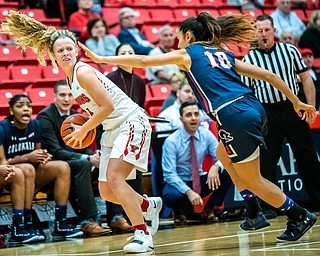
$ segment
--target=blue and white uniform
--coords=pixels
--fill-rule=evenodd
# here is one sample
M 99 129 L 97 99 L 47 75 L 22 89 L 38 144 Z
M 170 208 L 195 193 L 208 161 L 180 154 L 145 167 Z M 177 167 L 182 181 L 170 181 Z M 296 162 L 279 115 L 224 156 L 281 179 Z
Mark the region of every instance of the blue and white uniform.
M 218 123 L 219 130 L 218 134 L 224 145 L 229 156 L 233 162 L 237 162 L 246 161 L 250 156 L 255 157 L 258 153 L 257 149 L 259 145 L 265 146 L 263 136 L 265 132 L 266 116 L 263 108 L 260 103 L 252 93 L 251 89 L 241 81 L 240 75 L 235 71 L 235 58 L 233 53 L 224 51 L 213 47 L 209 47 L 198 44 L 193 44 L 185 48 L 190 57 L 192 62 L 191 67 L 189 72 L 185 72 L 187 78 L 202 109 Z
M 0 138 L 0 146 L 2 145 L 4 149 L 6 159 L 14 158 L 15 156 L 19 156 L 27 154 L 35 150 L 36 144 L 41 142 L 41 125 L 38 120 L 31 120 L 26 129 L 21 130 L 16 127 L 13 120 L 12 116 L 9 117 L 0 122 L 1 129 Z
M 109 79 L 101 73 L 95 69 L 94 70 L 98 79 L 101 83 L 112 100 L 114 107 L 114 111 L 102 122 L 103 128 L 106 131 L 102 134 L 101 141 L 101 153 L 99 171 L 99 181 L 106 181 L 106 172 L 109 161 L 109 158 L 118 158 L 123 156 L 123 160 L 132 164 L 140 171 L 145 172 L 148 170 L 148 155 L 149 151 L 151 134 L 152 130 L 147 116 L 141 108 L 135 103 L 118 87 Z M 79 84 L 76 73 L 79 67 L 89 65 L 82 62 L 77 62 L 75 65 L 71 87 L 72 93 L 76 101 L 82 109 L 83 109 L 90 115 L 94 115 L 99 106 L 93 99 L 90 94 Z M 135 170 L 128 178 L 134 178 Z

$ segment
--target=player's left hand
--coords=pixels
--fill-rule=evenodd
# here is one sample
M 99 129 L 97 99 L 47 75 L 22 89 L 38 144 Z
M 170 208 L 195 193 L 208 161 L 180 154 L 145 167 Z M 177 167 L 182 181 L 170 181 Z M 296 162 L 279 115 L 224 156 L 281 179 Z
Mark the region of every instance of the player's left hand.
M 309 105 L 304 103 L 300 101 L 298 103 L 294 105 L 294 108 L 296 112 L 302 120 L 304 120 L 309 124 L 314 123 L 317 115 L 317 112 L 314 106 Z

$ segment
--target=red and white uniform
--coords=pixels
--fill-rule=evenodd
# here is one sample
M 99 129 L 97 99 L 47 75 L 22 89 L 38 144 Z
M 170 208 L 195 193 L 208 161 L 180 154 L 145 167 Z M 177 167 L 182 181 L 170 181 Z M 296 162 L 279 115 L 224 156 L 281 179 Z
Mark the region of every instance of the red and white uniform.
M 106 181 L 106 172 L 109 160 L 109 158 L 118 158 L 122 155 L 124 160 L 134 165 L 136 169 L 143 172 L 147 171 L 149 147 L 150 147 L 151 127 L 147 116 L 141 108 L 135 103 L 118 87 L 114 83 L 101 73 L 95 69 L 94 69 L 98 79 L 104 87 L 113 102 L 114 110 L 102 123 L 104 132 L 101 138 L 101 153 L 99 171 L 100 169 L 99 178 L 100 181 Z M 91 115 L 94 115 L 99 106 L 92 98 L 89 92 L 84 89 L 78 82 L 76 74 L 77 70 L 80 66 L 89 65 L 82 62 L 77 62 L 74 68 L 73 80 L 71 86 L 72 93 L 79 106 Z M 129 175 L 132 179 L 135 175 Z

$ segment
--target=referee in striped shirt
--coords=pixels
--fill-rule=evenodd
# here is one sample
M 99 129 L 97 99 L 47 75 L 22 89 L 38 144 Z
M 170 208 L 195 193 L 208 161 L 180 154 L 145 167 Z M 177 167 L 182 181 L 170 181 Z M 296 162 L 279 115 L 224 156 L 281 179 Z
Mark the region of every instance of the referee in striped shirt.
M 319 210 L 320 206 L 320 165 L 314 145 L 309 125 L 313 120 L 301 120 L 295 111 L 292 104 L 282 93 L 265 81 L 252 79 L 247 77 L 242 77 L 243 81 L 251 88 L 264 107 L 267 114 L 268 122 L 268 134 L 264 137 L 269 150 L 262 150 L 261 155 L 261 172 L 265 178 L 276 184 L 276 180 L 277 164 L 281 155 L 283 146 L 284 138 L 289 142 L 295 156 L 299 170 L 305 186 L 315 210 Z M 256 26 L 258 33 L 258 45 L 256 49 L 252 50 L 244 57 L 243 61 L 266 69 L 276 74 L 284 80 L 293 92 L 297 95 L 299 89 L 297 81 L 299 75 L 308 104 L 315 105 L 315 87 L 299 52 L 295 46 L 289 44 L 275 43 L 275 30 L 272 17 L 268 15 L 261 15 L 256 18 Z

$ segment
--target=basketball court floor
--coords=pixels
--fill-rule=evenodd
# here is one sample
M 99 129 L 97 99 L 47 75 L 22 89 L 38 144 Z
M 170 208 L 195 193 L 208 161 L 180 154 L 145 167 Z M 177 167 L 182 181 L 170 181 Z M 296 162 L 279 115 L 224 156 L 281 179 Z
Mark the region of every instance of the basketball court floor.
M 226 255 L 231 256 L 235 255 L 244 256 L 278 256 L 297 255 L 301 256 L 320 255 L 320 216 L 317 212 L 318 221 L 315 226 L 302 237 L 299 241 L 285 243 L 281 242 L 277 242 L 276 237 L 282 233 L 286 226 L 286 218 L 282 216 L 269 220 L 272 226 L 262 230 L 249 232 L 241 231 L 239 228 L 240 221 L 221 222 L 210 224 L 189 224 L 183 227 L 173 227 L 173 220 L 161 220 L 160 229 L 154 237 L 155 248 L 155 252 L 151 253 L 133 254 L 134 255 L 153 255 L 194 256 L 215 255 L 219 256 Z M 124 255 L 122 248 L 127 242 L 127 238 L 133 234 L 125 234 L 83 239 L 73 239 L 66 241 L 51 242 L 32 244 L 0 249 L 0 256 L 25 255 L 46 255 L 50 256 L 57 255 L 71 256 L 106 255 Z

